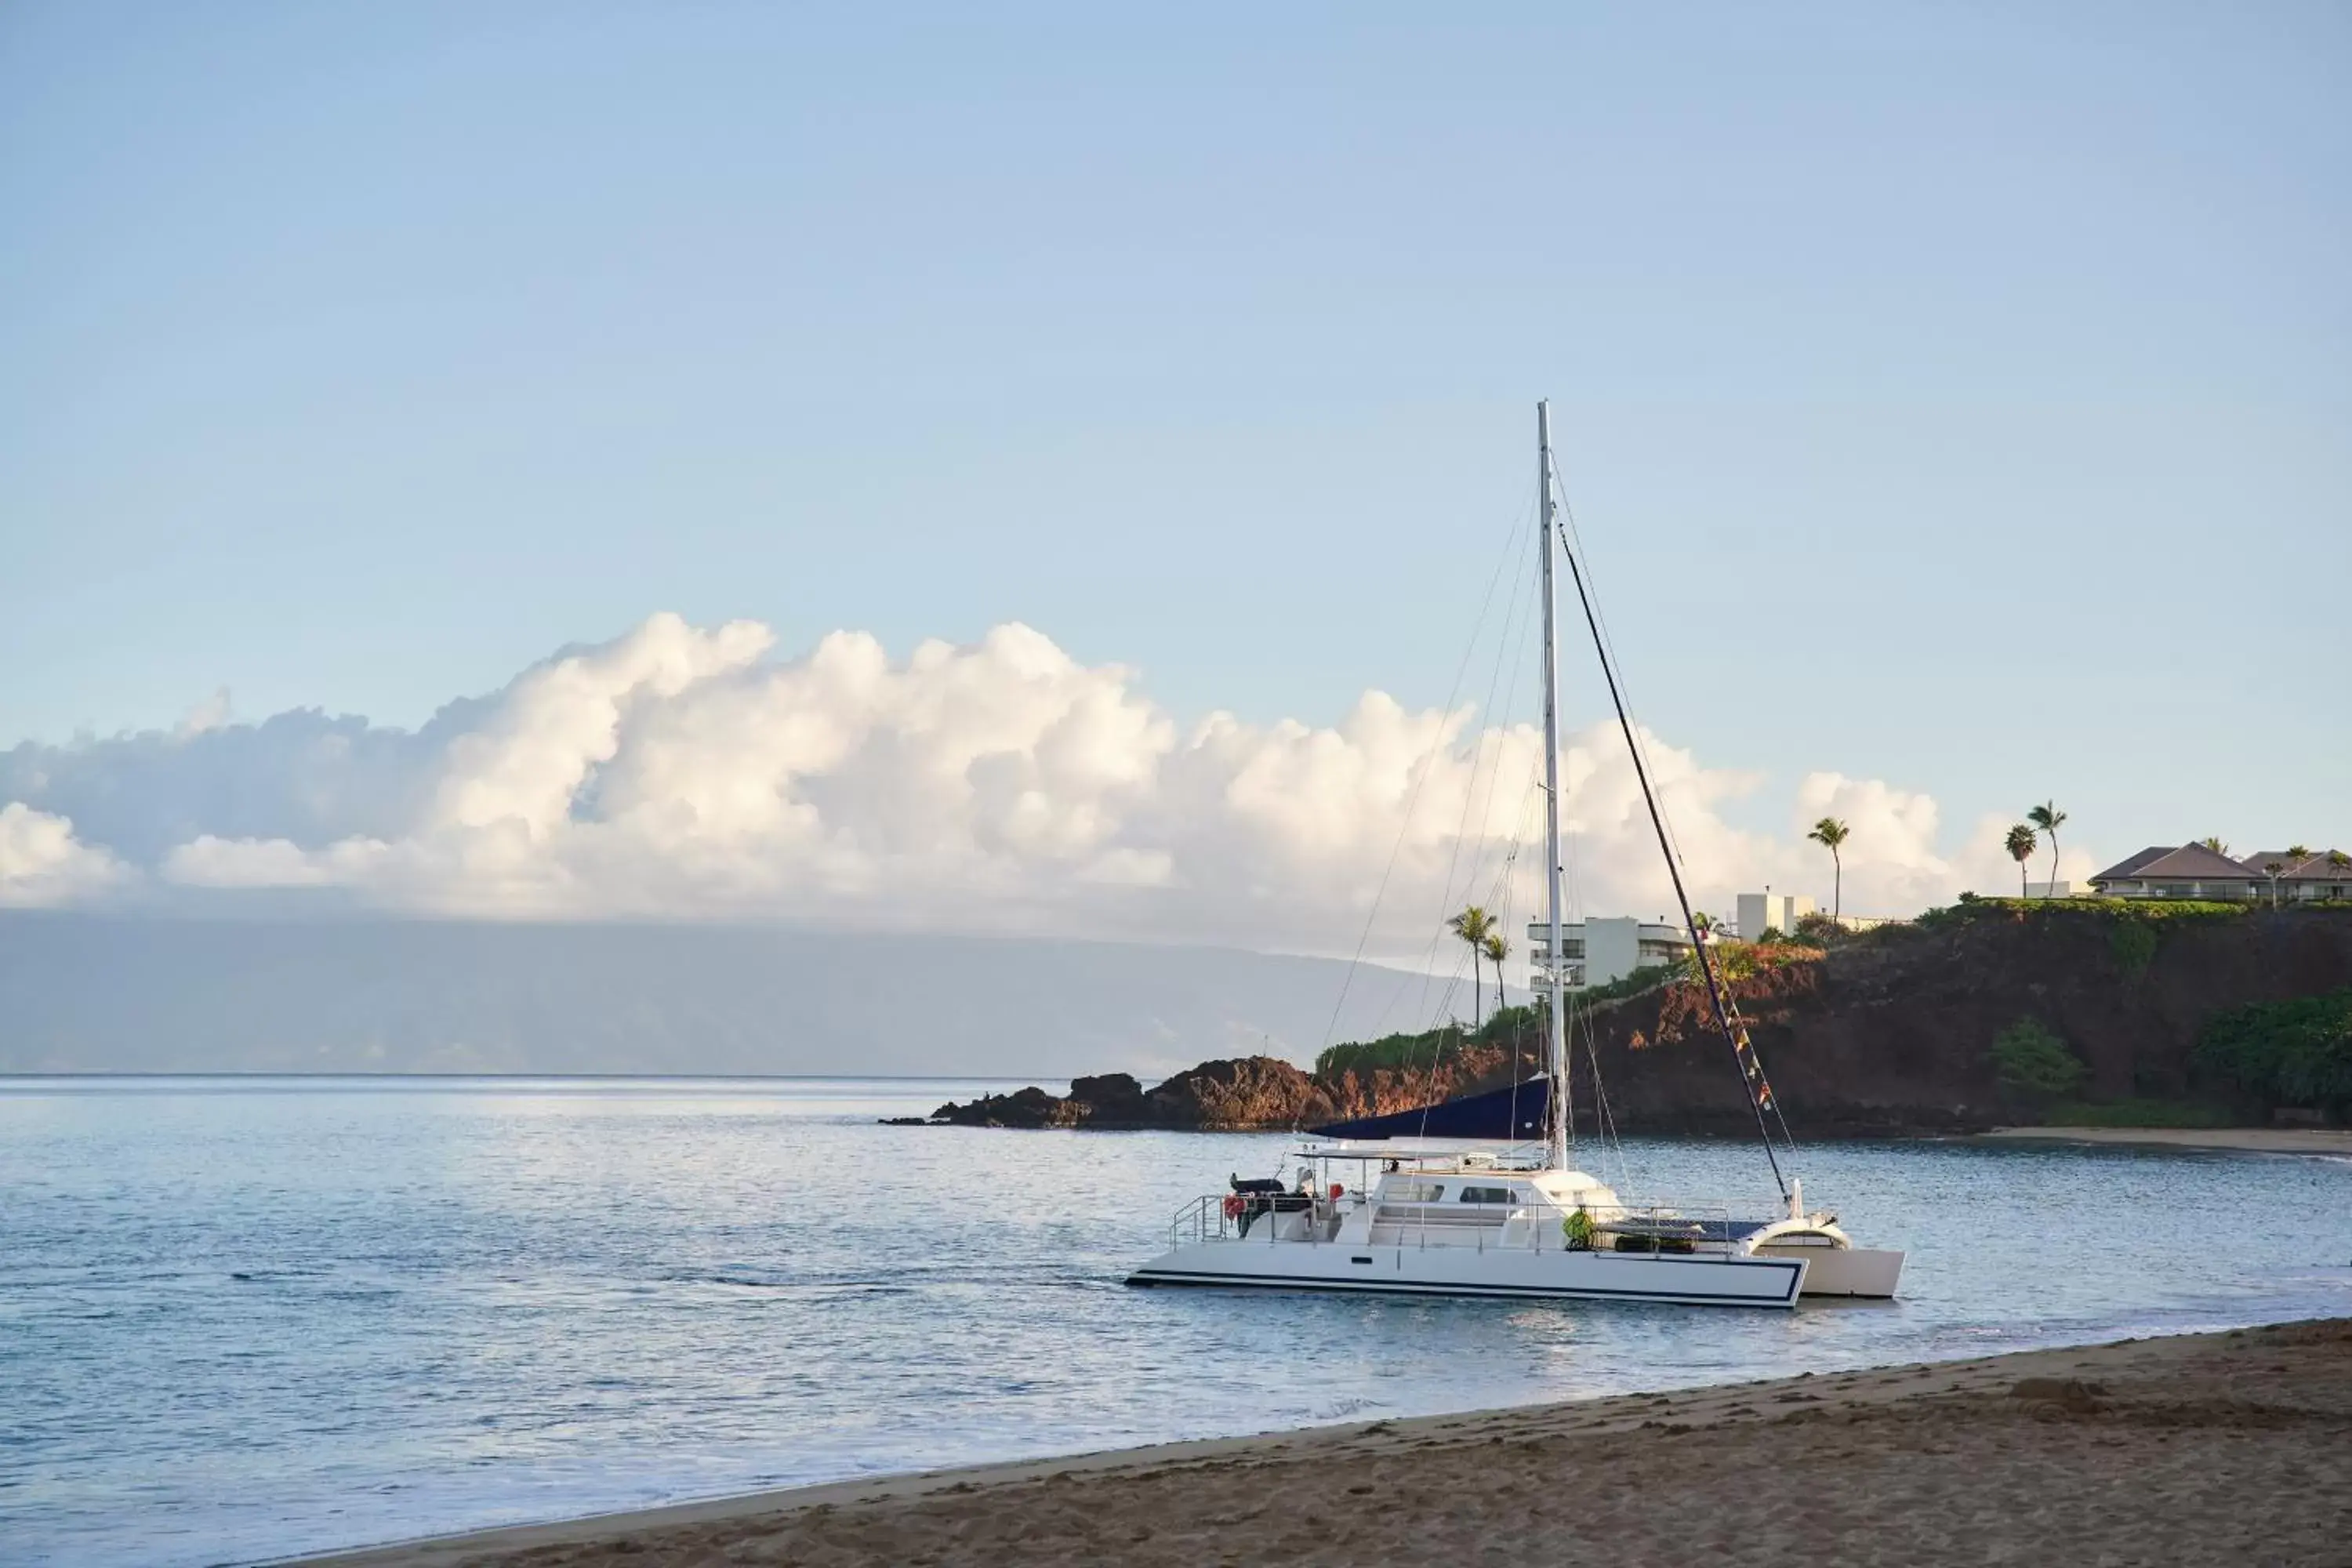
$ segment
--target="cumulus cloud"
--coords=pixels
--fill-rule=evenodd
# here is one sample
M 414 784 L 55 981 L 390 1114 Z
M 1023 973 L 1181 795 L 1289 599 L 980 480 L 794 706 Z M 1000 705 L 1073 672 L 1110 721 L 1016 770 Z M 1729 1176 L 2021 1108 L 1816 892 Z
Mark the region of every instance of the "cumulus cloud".
M 229 721 L 231 713 L 231 696 L 226 687 L 220 687 L 210 697 L 194 707 L 183 717 L 175 730 L 175 734 L 182 739 L 219 728 Z
M 771 630 L 750 621 L 703 629 L 662 614 L 614 641 L 551 657 L 489 697 L 455 701 L 415 733 L 304 710 L 250 724 L 227 722 L 226 697 L 177 731 L 0 753 L 0 789 L 26 849 L 0 837 L 1 887 L 39 875 L 46 902 L 81 897 L 152 868 L 158 896 L 226 897 L 267 888 L 425 913 L 526 917 L 788 918 L 868 927 L 1200 941 L 1307 952 L 1352 952 L 1377 898 L 1372 954 L 1413 959 L 1444 910 L 1475 898 L 1523 917 L 1538 900 L 1539 737 L 1529 725 L 1482 723 L 1472 710 L 1413 710 L 1372 691 L 1334 725 L 1251 724 L 1220 712 L 1185 727 L 1142 693 L 1129 668 L 1079 664 L 1036 629 L 1007 624 L 966 646 L 928 641 L 898 661 L 869 635 L 838 631 L 795 658 L 775 658 Z M 1878 782 L 1816 773 L 1800 784 L 1785 835 L 1735 828 L 1724 809 L 1760 784 L 1649 735 L 1644 746 L 1696 896 L 1718 909 L 1739 888 L 1826 889 L 1827 867 L 1801 832 L 1822 814 L 1847 818 L 1846 909 L 1899 914 L 2015 873 L 1985 824 L 1947 851 L 1932 798 Z M 1597 726 L 1563 742 L 1565 854 L 1579 904 L 1595 913 L 1663 911 L 1672 899 L 1632 769 L 1613 726 Z
M 33 809 L 18 801 L 0 805 L 0 907 L 36 907 L 79 902 L 117 888 L 131 879 L 131 871 L 105 848 L 80 842 L 68 818 Z

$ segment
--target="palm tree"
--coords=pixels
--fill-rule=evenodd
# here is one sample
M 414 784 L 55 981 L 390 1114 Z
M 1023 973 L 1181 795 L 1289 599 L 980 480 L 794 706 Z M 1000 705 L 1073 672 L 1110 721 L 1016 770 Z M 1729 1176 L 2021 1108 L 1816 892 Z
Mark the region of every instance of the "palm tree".
M 1714 931 L 1717 923 L 1716 917 L 1703 910 L 1694 912 L 1691 918 L 1692 925 L 1700 941 L 1706 941 Z
M 2228 845 L 2216 835 L 2196 841 L 2200 845 L 2216 854 L 2228 856 Z
M 2053 854 L 2053 868 L 2050 882 L 2050 891 L 2054 895 L 2059 854 L 2058 829 L 2067 819 L 2066 814 L 2055 806 L 2054 802 L 2046 802 L 2031 809 L 2027 815 L 2028 823 L 2048 837 Z
M 2287 868 L 2286 862 L 2273 858 L 2264 862 L 2261 868 L 2270 881 L 2273 910 L 2278 909 L 2278 881 L 2281 875 Z
M 2309 859 L 2313 855 L 2305 845 L 2296 844 L 2289 847 L 2285 853 L 2290 861 L 2297 863 Z
M 2038 847 L 2037 835 L 2032 826 L 2021 823 L 2009 829 L 2005 841 L 2006 849 L 2020 866 L 2021 899 L 2029 896 L 2025 865 Z
M 1481 964 L 1486 939 L 1496 931 L 1495 923 L 1490 914 L 1480 906 L 1469 905 L 1448 921 L 1448 928 L 1470 947 L 1474 970 L 1474 1021 L 1483 1011 L 1483 971 Z
M 1850 836 L 1848 825 L 1835 818 L 1825 816 L 1818 821 L 1807 837 L 1811 840 L 1830 849 L 1833 858 L 1833 921 L 1842 915 L 1842 859 L 1841 847 Z
M 2331 849 L 2326 853 L 2325 858 L 2332 872 L 2340 879 L 2348 872 L 2352 872 L 2352 857 L 2340 850 Z M 2329 896 L 2333 898 L 2337 896 L 2335 889 L 2331 888 Z
M 1490 931 L 1484 939 L 1481 946 L 1487 959 L 1494 966 L 1497 980 L 1497 1016 L 1503 1008 L 1505 998 L 1503 966 L 1511 951 L 1511 945 L 1499 930 Z

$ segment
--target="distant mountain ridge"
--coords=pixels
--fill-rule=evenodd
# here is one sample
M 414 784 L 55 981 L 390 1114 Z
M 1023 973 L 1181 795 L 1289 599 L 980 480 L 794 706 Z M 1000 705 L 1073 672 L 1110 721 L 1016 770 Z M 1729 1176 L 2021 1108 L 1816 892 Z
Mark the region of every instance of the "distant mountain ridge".
M 779 926 L 428 921 L 375 918 L 192 920 L 0 910 L 0 1073 L 227 1071 L 1003 1075 L 1063 1076 L 1114 1064 L 1154 1073 L 1212 1056 L 1261 1054 L 1310 1059 L 1332 1035 L 1361 1035 L 1405 1026 L 1442 1000 L 1444 981 L 1366 964 L 1348 984 L 1345 962 L 1225 950 L 1007 938 L 818 932 Z

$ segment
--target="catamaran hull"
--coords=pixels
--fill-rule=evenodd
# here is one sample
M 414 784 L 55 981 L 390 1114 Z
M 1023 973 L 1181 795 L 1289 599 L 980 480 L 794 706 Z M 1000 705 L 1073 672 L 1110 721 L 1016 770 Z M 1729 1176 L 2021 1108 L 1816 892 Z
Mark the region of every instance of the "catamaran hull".
M 1757 1249 L 1759 1257 L 1805 1257 L 1809 1267 L 1802 1289 L 1805 1298 L 1894 1299 L 1906 1255 L 1902 1250 L 1850 1247 L 1774 1247 L 1769 1245 Z
M 1251 1288 L 1402 1294 L 1557 1299 L 1790 1309 L 1803 1290 L 1811 1259 L 1704 1255 L 1657 1255 L 1401 1247 L 1350 1247 L 1343 1244 L 1210 1242 L 1180 1246 L 1135 1270 L 1129 1285 Z

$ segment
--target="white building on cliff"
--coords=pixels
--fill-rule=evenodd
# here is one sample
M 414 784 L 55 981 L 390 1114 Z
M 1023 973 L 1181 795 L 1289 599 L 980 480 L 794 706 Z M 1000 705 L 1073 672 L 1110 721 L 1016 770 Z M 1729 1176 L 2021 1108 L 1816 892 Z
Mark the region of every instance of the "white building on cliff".
M 1561 950 L 1564 985 L 1570 991 L 1605 984 L 1643 969 L 1679 963 L 1692 950 L 1688 933 L 1677 924 L 1623 917 L 1563 922 Z M 1528 926 L 1531 990 L 1540 993 L 1549 988 L 1549 922 L 1538 920 Z

